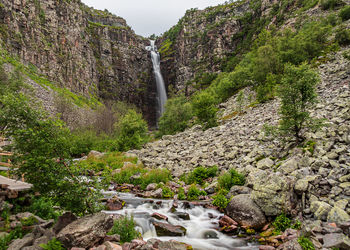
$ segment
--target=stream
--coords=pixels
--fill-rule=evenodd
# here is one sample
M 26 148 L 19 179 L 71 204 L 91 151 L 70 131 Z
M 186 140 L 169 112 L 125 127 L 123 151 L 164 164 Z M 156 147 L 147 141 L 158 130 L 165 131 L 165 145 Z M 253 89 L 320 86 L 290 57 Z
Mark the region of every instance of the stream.
M 224 215 L 216 210 L 203 208 L 202 206 L 195 206 L 187 209 L 183 208 L 184 202 L 179 201 L 178 204 L 177 212 L 189 213 L 190 220 L 183 220 L 178 217 L 169 211 L 172 206 L 173 200 L 146 199 L 137 197 L 129 193 L 120 193 L 109 191 L 111 192 L 104 192 L 105 198 L 110 198 L 116 195 L 122 200 L 126 201 L 126 204 L 123 210 L 115 211 L 104 211 L 105 213 L 110 214 L 132 215 L 137 225 L 137 229 L 142 235 L 145 241 L 154 238 L 164 241 L 174 240 L 188 244 L 197 250 L 212 250 L 235 249 L 244 249 L 257 250 L 260 248 L 255 244 L 249 243 L 241 239 L 226 235 L 218 231 L 220 217 Z M 179 237 L 158 237 L 155 228 L 152 223 L 153 221 L 166 222 L 150 217 L 154 212 L 168 217 L 168 223 L 185 227 L 187 231 L 185 236 Z

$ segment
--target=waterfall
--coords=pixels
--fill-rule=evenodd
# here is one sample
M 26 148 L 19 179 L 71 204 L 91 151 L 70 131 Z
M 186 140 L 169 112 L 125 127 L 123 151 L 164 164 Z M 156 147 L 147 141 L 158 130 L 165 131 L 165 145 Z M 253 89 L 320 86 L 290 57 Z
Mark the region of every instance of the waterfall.
M 155 41 L 151 40 L 150 41 L 150 46 L 147 46 L 146 49 L 151 52 L 151 56 L 153 65 L 153 69 L 156 81 L 157 91 L 157 100 L 158 104 L 157 115 L 157 119 L 159 119 L 163 113 L 164 111 L 164 107 L 167 100 L 167 96 L 165 88 L 165 84 L 161 73 L 160 66 L 160 55 L 155 44 Z

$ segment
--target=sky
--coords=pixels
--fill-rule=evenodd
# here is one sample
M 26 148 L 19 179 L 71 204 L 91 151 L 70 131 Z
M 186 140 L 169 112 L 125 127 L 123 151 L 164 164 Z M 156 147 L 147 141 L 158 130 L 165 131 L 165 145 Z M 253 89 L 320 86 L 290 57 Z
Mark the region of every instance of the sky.
M 187 9 L 194 8 L 204 9 L 205 7 L 218 5 L 225 2 L 225 0 L 81 0 L 82 2 L 91 7 L 102 10 L 106 9 L 112 13 L 125 19 L 129 25 L 135 30 L 136 34 L 147 37 L 153 34 L 160 35 L 177 23 L 180 18 L 184 15 Z

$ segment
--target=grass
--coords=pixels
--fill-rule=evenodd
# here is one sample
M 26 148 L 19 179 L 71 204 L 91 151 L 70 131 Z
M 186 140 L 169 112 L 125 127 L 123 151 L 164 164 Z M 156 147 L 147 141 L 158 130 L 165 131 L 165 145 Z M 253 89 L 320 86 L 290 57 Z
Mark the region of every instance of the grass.
M 114 234 L 120 235 L 120 241 L 121 243 L 130 242 L 138 237 L 139 237 L 140 233 L 135 229 L 136 225 L 134 220 L 133 217 L 129 217 L 125 216 L 115 221 L 113 226 L 111 230 L 108 233 L 108 235 L 116 235 Z

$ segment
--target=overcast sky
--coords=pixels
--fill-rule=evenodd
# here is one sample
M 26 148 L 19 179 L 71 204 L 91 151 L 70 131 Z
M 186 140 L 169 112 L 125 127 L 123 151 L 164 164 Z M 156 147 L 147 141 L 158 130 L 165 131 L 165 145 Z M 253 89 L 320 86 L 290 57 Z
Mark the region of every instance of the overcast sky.
M 106 9 L 113 13 L 126 19 L 128 25 L 132 27 L 137 34 L 147 37 L 153 34 L 159 35 L 164 32 L 177 23 L 177 22 L 185 13 L 187 9 L 194 8 L 202 9 L 209 6 L 214 6 L 225 2 L 225 0 L 82 0 L 86 5 L 102 10 Z

